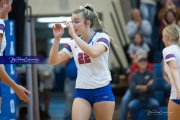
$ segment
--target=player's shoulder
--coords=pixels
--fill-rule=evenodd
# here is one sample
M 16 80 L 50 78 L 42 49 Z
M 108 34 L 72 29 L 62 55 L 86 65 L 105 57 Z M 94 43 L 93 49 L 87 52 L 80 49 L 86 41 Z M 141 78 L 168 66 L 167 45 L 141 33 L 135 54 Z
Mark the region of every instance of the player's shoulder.
M 163 50 L 163 54 L 170 53 L 174 53 L 175 49 L 176 51 L 177 45 L 170 45 L 172 46 L 165 47 Z
M 109 39 L 109 35 L 108 35 L 105 33 L 101 32 L 97 32 L 95 36 L 96 39 L 103 38 Z

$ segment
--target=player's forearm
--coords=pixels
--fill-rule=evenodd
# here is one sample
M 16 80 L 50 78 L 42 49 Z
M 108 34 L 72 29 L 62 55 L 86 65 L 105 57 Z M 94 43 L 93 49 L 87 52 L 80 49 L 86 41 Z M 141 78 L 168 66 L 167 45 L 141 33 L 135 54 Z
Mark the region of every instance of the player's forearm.
M 17 85 L 9 76 L 4 69 L 2 64 L 0 64 L 0 74 L 1 72 L 0 77 L 2 81 L 3 82 L 9 86 L 13 89 L 14 89 L 18 86 Z
M 55 60 L 57 60 L 58 54 L 59 45 L 60 39 L 57 40 L 55 39 L 50 51 L 49 58 L 49 62 L 50 64 L 54 64 Z
M 178 73 L 178 68 L 171 68 L 171 72 L 175 85 L 176 89 L 180 88 L 180 83 L 177 81 L 180 80 L 179 71 Z
M 76 34 L 73 38 L 81 49 L 90 57 L 92 58 L 96 58 L 98 55 L 98 51 L 95 50 L 93 46 L 91 46 L 82 40 L 81 40 Z

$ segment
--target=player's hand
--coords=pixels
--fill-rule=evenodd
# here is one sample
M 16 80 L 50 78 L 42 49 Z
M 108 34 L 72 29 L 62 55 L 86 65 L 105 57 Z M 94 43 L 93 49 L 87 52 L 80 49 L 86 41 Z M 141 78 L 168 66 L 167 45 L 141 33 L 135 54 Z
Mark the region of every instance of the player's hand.
M 75 34 L 76 35 L 72 24 L 71 23 L 67 21 L 63 21 L 63 22 L 66 26 L 67 30 L 68 28 L 69 34 L 72 38 L 74 38 Z
M 30 100 L 26 93 L 31 94 L 29 93 L 32 93 L 23 87 L 19 85 L 17 85 L 15 89 L 14 87 L 15 94 L 16 93 L 19 98 L 20 99 L 24 101 L 25 102 L 29 102 Z
M 61 24 L 56 23 L 53 27 L 53 32 L 54 38 L 59 40 L 64 33 L 64 29 L 61 25 Z
M 10 11 L 11 11 L 12 7 L 11 9 L 12 0 L 2 0 L 1 3 L 0 15 L 0 19 L 5 19 Z

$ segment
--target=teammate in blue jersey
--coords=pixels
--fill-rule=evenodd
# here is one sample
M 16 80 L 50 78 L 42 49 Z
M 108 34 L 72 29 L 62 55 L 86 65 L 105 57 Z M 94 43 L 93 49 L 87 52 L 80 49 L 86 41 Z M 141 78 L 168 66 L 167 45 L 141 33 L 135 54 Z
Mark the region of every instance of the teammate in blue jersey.
M 112 120 L 114 109 L 115 103 L 115 99 L 111 89 L 110 80 L 111 82 L 111 75 L 108 66 L 108 61 L 110 42 L 110 38 L 107 34 L 105 30 L 102 26 L 102 24 L 98 17 L 97 13 L 94 11 L 91 5 L 85 5 L 75 10 L 72 14 L 72 23 L 65 21 L 64 22 L 67 28 L 72 39 L 61 51 L 58 51 L 59 43 L 64 31 L 63 27 L 59 24 L 55 24 L 53 28 L 54 39 L 55 39 L 50 52 L 49 59 L 50 64 L 55 65 L 61 63 L 69 58 L 74 57 L 75 62 L 78 70 L 78 73 L 76 81 L 76 89 L 75 98 L 73 103 L 72 114 L 72 120 L 88 120 L 91 114 L 92 108 L 94 109 L 94 113 L 97 120 Z M 97 32 L 97 30 L 101 31 L 103 32 Z
M 6 0 L 0 0 L 0 56 L 4 55 L 3 54 L 3 52 L 6 46 L 6 39 L 4 29 L 5 28 L 4 19 L 6 19 L 6 18 L 8 14 L 11 10 L 11 8 L 12 0 L 10 0 L 7 2 L 4 1 Z M 30 100 L 26 94 L 27 93 L 31 93 L 23 87 L 19 85 L 16 84 L 9 76 L 6 72 L 4 68 L 3 64 L 0 64 L 0 77 L 1 81 L 10 86 L 15 92 L 19 98 L 25 102 L 29 102 Z
M 176 120 L 180 119 L 180 28 L 175 24 L 171 24 L 173 25 L 166 26 L 163 30 L 162 35 L 163 33 L 163 41 L 166 47 L 163 50 L 164 67 L 167 74 L 170 80 L 171 86 L 171 92 L 169 101 L 168 106 L 168 120 Z

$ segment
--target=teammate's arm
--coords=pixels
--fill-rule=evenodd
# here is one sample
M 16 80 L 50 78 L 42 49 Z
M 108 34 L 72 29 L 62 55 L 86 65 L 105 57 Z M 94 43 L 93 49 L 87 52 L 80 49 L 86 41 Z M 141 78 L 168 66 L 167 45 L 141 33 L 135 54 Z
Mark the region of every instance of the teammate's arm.
M 168 61 L 167 63 L 169 67 L 174 81 L 178 96 L 180 99 L 180 86 L 178 82 L 179 79 L 180 81 L 180 78 L 178 70 L 178 65 L 177 65 L 175 60 L 170 60 L 172 61 Z

